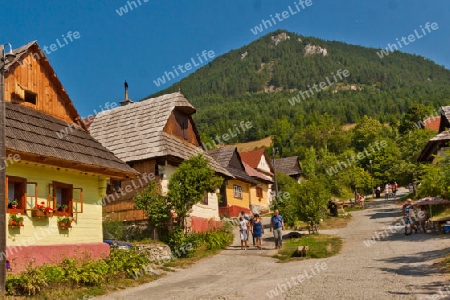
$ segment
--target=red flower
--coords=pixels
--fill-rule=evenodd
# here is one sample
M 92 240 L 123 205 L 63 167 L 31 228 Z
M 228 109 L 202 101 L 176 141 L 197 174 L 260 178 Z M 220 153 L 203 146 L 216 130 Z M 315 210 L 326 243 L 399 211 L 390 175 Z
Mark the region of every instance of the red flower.
M 12 221 L 12 225 L 17 225 L 16 221 Z
M 19 226 L 24 226 L 22 222 L 21 223 L 20 221 Z

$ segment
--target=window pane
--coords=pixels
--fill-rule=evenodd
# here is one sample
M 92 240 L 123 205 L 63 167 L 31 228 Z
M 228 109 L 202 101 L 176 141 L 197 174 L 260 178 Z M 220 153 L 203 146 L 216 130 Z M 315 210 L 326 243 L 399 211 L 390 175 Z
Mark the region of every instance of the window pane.
M 9 203 L 15 200 L 15 184 L 10 182 L 8 184 L 8 197 Z
M 58 188 L 56 190 L 56 199 L 57 207 L 59 208 L 63 203 L 62 196 L 63 198 L 62 193 L 62 189 Z

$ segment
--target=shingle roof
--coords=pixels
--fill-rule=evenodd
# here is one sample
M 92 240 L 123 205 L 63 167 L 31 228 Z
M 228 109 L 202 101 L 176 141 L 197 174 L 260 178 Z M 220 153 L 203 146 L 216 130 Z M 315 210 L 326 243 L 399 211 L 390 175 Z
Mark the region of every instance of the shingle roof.
M 239 154 L 236 147 L 222 147 L 224 148 L 219 148 L 207 151 L 209 152 L 207 153 L 223 167 L 225 168 L 238 179 L 254 184 L 257 184 L 257 181 L 250 176 L 245 172 L 245 168 L 243 164 Z M 236 154 L 240 162 L 240 168 L 234 167 L 230 164 L 232 157 Z
M 438 152 L 439 148 L 443 146 L 449 141 L 450 141 L 450 131 L 443 131 L 438 134 L 434 137 L 430 139 L 420 154 L 417 159 L 417 161 L 421 162 L 428 161 L 432 161 L 432 155 L 436 154 Z
M 168 120 L 172 112 L 176 109 L 180 110 L 189 115 L 194 113 L 195 109 L 181 93 L 177 92 L 175 93 L 163 95 L 159 97 L 146 99 L 140 102 L 136 102 L 110 110 L 100 112 L 95 118 L 89 128 L 91 134 L 118 157 L 127 162 L 150 159 L 167 156 L 173 156 L 185 160 L 195 155 L 202 154 L 209 160 L 211 166 L 215 171 L 231 177 L 234 177 L 210 157 L 206 153 L 203 149 L 169 134 L 163 131 L 164 127 Z
M 21 58 L 22 55 L 27 53 L 30 47 L 34 45 L 38 45 L 36 41 L 33 41 L 16 49 L 13 49 L 12 53 L 16 55 L 16 56 L 12 61 L 7 63 L 5 67 L 5 70 L 7 70 L 16 63 L 20 61 L 22 57 Z M 0 69 L 3 65 L 3 63 L 0 59 Z M 0 53 L 4 46 L 2 45 L 0 45 Z
M 293 156 L 289 157 L 276 159 L 274 160 L 275 164 L 275 168 L 277 172 L 278 171 L 282 173 L 290 176 L 299 175 L 303 173 L 299 166 L 298 161 L 298 156 Z
M 272 178 L 264 174 L 249 166 L 248 164 L 244 163 L 243 163 L 246 173 L 250 176 L 257 179 L 272 183 L 273 182 Z
M 6 126 L 5 130 L 6 136 L 6 148 L 13 151 L 36 155 L 61 161 L 71 162 L 81 164 L 88 166 L 106 168 L 122 173 L 122 176 L 138 174 L 135 170 L 131 168 L 103 146 L 83 129 L 75 124 L 70 129 L 64 121 L 31 108 L 16 104 L 6 102 Z M 63 138 L 59 138 L 57 133 L 61 133 L 63 129 L 68 129 L 68 135 Z M 83 170 L 83 165 L 78 168 Z
M 250 166 L 251 167 L 255 169 L 257 168 L 259 163 L 260 163 L 261 157 L 265 151 L 264 147 L 256 150 L 247 152 L 240 152 L 241 157 L 243 162 L 244 162 Z
M 445 117 L 446 119 L 450 121 L 450 106 L 444 106 L 442 107 L 441 108 L 441 112 Z
M 423 121 L 424 125 L 425 128 L 436 132 L 439 132 L 439 129 L 441 120 L 441 116 L 435 116 L 437 117 L 432 117 L 427 119 Z
M 69 112 L 72 119 L 76 123 L 80 118 L 80 117 L 69 96 L 65 90 L 48 60 L 36 41 L 33 41 L 16 49 L 12 51 L 16 56 L 12 61 L 7 63 L 5 67 L 6 73 L 6 77 L 13 72 L 15 67 L 19 66 L 19 64 L 23 64 L 23 59 L 27 56 L 29 52 L 34 51 L 34 54 L 38 53 L 37 58 L 35 54 L 35 59 L 39 60 L 40 64 L 45 67 L 50 78 L 50 80 L 53 84 L 53 88 L 57 91 Z M 81 126 L 86 129 L 84 123 L 80 122 Z M 0 53 L 4 46 L 0 45 Z M 0 60 L 0 68 L 4 65 Z

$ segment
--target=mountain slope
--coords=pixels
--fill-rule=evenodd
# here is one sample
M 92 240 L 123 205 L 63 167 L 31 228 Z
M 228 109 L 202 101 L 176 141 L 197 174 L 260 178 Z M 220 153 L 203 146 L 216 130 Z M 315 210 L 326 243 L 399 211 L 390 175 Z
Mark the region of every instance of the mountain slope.
M 248 45 L 224 54 L 174 85 L 151 96 L 172 92 L 180 90 L 198 110 L 195 119 L 204 140 L 225 133 L 236 124 L 244 120 L 252 121 L 253 127 L 230 140 L 232 142 L 255 140 L 271 134 L 276 134 L 285 121 L 295 128 L 300 128 L 306 124 L 309 115 L 327 113 L 335 118 L 337 123 L 355 123 L 365 114 L 379 119 L 383 122 L 396 122 L 412 103 L 422 103 L 436 107 L 449 103 L 450 85 L 450 71 L 426 58 L 396 51 L 382 58 L 377 53 L 381 49 L 373 49 L 332 41 L 326 41 L 311 37 L 304 37 L 287 31 L 277 31 L 266 35 Z M 350 76 L 333 79 L 338 70 L 349 70 Z M 310 95 L 296 102 L 291 98 L 308 90 Z M 327 82 L 322 90 L 313 86 L 321 82 Z M 307 55 L 307 50 L 319 52 Z

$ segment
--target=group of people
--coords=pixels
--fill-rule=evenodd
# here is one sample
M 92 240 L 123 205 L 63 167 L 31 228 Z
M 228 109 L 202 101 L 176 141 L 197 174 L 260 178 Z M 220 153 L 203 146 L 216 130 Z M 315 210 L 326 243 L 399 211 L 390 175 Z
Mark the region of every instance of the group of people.
M 425 210 L 425 206 L 420 206 L 420 211 L 416 210 L 418 209 L 412 205 L 412 200 L 408 199 L 405 203 L 402 208 L 404 218 L 405 230 L 405 235 L 409 235 L 413 233 L 413 229 L 416 234 L 420 226 L 423 233 L 426 233 L 426 223 L 429 218 L 429 213 Z M 408 234 L 408 226 L 410 230 Z
M 245 211 L 241 211 L 239 218 L 239 226 L 241 245 L 241 250 L 245 250 L 249 247 L 248 245 L 249 233 L 253 234 L 252 235 L 253 241 L 253 245 L 260 250 L 262 249 L 262 236 L 264 233 L 264 228 L 262 220 L 258 214 L 254 214 L 251 219 L 245 215 Z M 275 240 L 275 248 L 280 249 L 282 245 L 282 230 L 285 230 L 283 219 L 278 210 L 276 209 L 271 219 L 270 224 L 270 231 L 273 232 Z
M 396 197 L 396 194 L 398 189 L 398 185 L 397 182 L 394 181 L 393 183 L 386 183 L 385 186 L 384 190 L 385 200 L 389 200 L 389 197 L 392 197 L 395 201 Z M 382 191 L 380 186 L 377 186 L 375 193 L 376 193 L 376 198 L 380 198 L 381 197 L 381 193 Z

